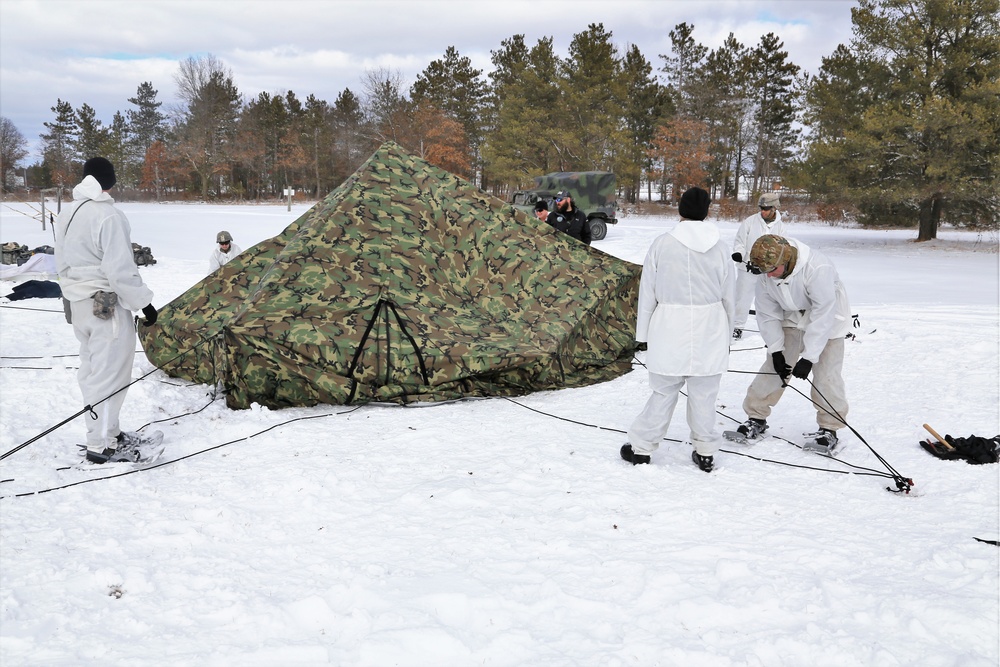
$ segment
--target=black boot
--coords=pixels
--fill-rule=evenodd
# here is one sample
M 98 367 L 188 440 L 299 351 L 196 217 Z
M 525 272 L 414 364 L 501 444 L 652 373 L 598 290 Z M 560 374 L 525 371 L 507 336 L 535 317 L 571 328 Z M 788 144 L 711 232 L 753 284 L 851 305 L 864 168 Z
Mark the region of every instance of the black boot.
M 699 468 L 701 470 L 707 473 L 712 471 L 714 466 L 714 460 L 713 456 L 703 456 L 697 453 L 697 451 L 692 451 L 692 460 Z
M 620 452 L 621 458 L 635 465 L 644 464 L 649 464 L 651 460 L 650 455 L 639 454 L 634 452 L 630 444 L 627 443 L 622 446 Z

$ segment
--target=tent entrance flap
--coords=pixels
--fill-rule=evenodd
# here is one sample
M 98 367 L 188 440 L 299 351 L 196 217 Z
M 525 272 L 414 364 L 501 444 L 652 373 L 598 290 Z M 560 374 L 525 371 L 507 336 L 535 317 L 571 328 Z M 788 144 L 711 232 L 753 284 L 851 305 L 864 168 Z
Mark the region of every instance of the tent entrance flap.
M 377 350 L 374 359 L 378 360 L 384 357 L 384 378 L 381 384 L 386 385 L 392 384 L 392 374 L 393 368 L 391 352 L 392 342 L 392 321 L 390 315 L 394 319 L 399 330 L 412 347 L 418 363 L 421 377 L 424 385 L 429 385 L 429 378 L 421 349 L 399 314 L 397 306 L 393 301 L 384 298 L 378 300 L 350 364 L 347 370 L 347 375 L 351 383 L 351 389 L 346 404 L 350 405 L 355 398 L 360 380 L 355 375 L 361 358 L 372 338 L 372 333 L 381 318 L 384 326 L 384 336 L 376 336 L 384 341 L 384 355 Z

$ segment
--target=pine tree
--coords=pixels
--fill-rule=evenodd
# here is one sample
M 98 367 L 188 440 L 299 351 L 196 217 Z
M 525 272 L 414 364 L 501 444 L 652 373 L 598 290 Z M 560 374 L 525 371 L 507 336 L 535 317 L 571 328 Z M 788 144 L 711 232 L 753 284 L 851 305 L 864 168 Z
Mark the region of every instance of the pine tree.
M 97 117 L 94 109 L 85 103 L 76 111 L 77 127 L 76 152 L 79 159 L 85 161 L 93 157 L 103 156 L 103 148 L 108 136 L 108 131 Z
M 56 114 L 55 121 L 42 123 L 49 131 L 40 135 L 42 142 L 43 168 L 47 169 L 52 184 L 63 187 L 74 184 L 79 163 L 76 158 L 77 116 L 69 102 L 58 99 L 57 104 L 50 109 Z
M 669 92 L 679 115 L 686 117 L 698 117 L 692 98 L 700 87 L 695 76 L 697 70 L 701 65 L 708 51 L 706 47 L 695 41 L 693 37 L 694 26 L 680 22 L 669 34 L 672 45 L 672 54 L 660 54 L 663 64 L 661 70 L 665 75 Z
M 315 198 L 321 197 L 330 187 L 324 188 L 324 176 L 329 173 L 329 167 L 328 160 L 324 159 L 327 154 L 325 147 L 329 146 L 332 141 L 331 134 L 331 109 L 328 103 L 311 94 L 307 96 L 303 111 L 302 129 L 303 145 L 306 147 L 310 162 L 312 180 L 314 185 L 313 194 Z
M 105 128 L 104 135 L 104 140 L 99 149 L 99 155 L 106 157 L 115 165 L 118 188 L 135 187 L 141 174 L 141 163 L 134 159 L 129 125 L 121 112 L 116 112 L 109 127 Z
M 769 33 L 761 38 L 761 43 L 750 53 L 750 89 L 756 104 L 754 115 L 756 135 L 753 147 L 754 155 L 754 166 L 752 188 L 754 194 L 764 190 L 770 190 L 774 182 L 780 179 L 782 169 L 788 162 L 791 156 L 791 150 L 797 142 L 798 132 L 793 126 L 796 119 L 797 100 L 796 77 L 801 69 L 787 60 L 789 54 L 782 49 L 784 45 L 776 35 Z
M 166 132 L 166 115 L 158 111 L 163 103 L 156 100 L 158 91 L 153 88 L 151 82 L 144 82 L 139 85 L 135 96 L 128 98 L 128 102 L 138 108 L 134 110 L 127 110 L 126 114 L 134 157 L 135 161 L 141 161 L 154 141 L 162 140 Z
M 1000 217 L 1000 0 L 861 0 L 852 14 L 854 29 L 852 45 L 856 57 L 841 49 L 825 62 L 809 93 L 809 116 L 816 124 L 806 167 L 830 197 L 850 198 L 859 205 L 862 223 L 875 224 L 891 222 L 917 224 L 919 241 L 936 238 L 938 226 L 943 218 L 959 224 L 995 224 Z M 858 102 L 823 107 L 838 91 L 858 89 Z
M 365 135 L 365 117 L 361 101 L 349 88 L 345 88 L 335 100 L 331 115 L 331 123 L 333 140 L 331 144 L 331 153 L 334 184 L 338 184 L 355 171 L 380 143 Z
M 636 45 L 630 45 L 622 61 L 622 98 L 619 102 L 621 107 L 626 141 L 616 161 L 615 171 L 619 185 L 624 191 L 625 199 L 634 204 L 637 200 L 641 181 L 644 176 L 649 184 L 652 164 L 649 154 L 656 129 L 673 111 L 666 89 L 661 86 L 654 75 L 652 66 Z
M 491 99 L 491 126 L 483 150 L 485 163 L 494 180 L 516 188 L 531 183 L 533 177 L 561 169 L 558 154 L 568 127 L 566 107 L 561 102 L 560 74 L 561 60 L 554 53 L 552 37 L 541 38 L 531 50 L 525 50 L 523 36 L 518 35 L 504 43 L 504 48 L 491 56 L 498 69 L 490 75 L 494 83 Z
M 482 112 L 486 102 L 486 89 L 481 70 L 473 68 L 470 58 L 460 56 L 454 46 L 448 46 L 443 59 L 432 61 L 417 78 L 410 91 L 410 98 L 417 105 L 425 104 L 440 111 L 461 124 L 468 145 L 466 149 L 470 171 L 459 175 L 472 178 L 471 167 L 477 158 L 483 132 Z
M 730 33 L 722 46 L 709 52 L 696 74 L 699 85 L 691 89 L 696 116 L 708 127 L 711 159 L 708 169 L 708 184 L 721 189 L 721 196 L 737 198 L 738 186 L 742 179 L 754 126 L 753 113 L 755 105 L 752 93 L 750 51 Z
M 619 110 L 623 94 L 620 60 L 612 40 L 612 33 L 605 30 L 603 24 L 590 24 L 585 32 L 574 35 L 569 47 L 569 57 L 562 63 L 560 80 L 562 93 L 562 105 L 566 112 L 566 131 L 558 135 L 555 144 L 562 171 L 610 170 L 625 141 Z

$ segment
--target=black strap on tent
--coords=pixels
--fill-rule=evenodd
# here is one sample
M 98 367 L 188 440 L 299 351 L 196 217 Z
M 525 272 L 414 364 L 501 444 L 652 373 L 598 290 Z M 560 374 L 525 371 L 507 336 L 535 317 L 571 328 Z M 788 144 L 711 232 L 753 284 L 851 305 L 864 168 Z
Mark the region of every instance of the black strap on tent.
M 394 303 L 387 300 L 388 307 L 394 315 L 402 333 L 406 336 L 415 352 L 418 361 L 423 382 L 426 385 L 430 384 L 422 353 L 415 340 L 408 330 L 398 312 Z
M 408 329 L 397 309 L 396 304 L 387 299 L 379 299 L 375 305 L 374 310 L 346 373 L 351 383 L 351 390 L 345 404 L 350 405 L 355 398 L 358 384 L 353 375 L 357 368 L 360 357 L 366 346 L 369 338 L 381 313 L 386 322 L 386 335 L 389 336 L 389 316 L 390 312 L 395 319 L 401 331 L 409 341 L 417 357 L 421 375 L 424 385 L 429 384 L 429 379 L 422 353 L 415 339 Z
M 374 311 L 369 321 L 368 325 L 356 350 L 350 365 L 347 370 L 347 376 L 351 383 L 351 390 L 345 404 L 350 405 L 355 397 L 358 383 L 353 377 L 353 375 L 371 332 L 374 327 L 384 303 L 384 299 L 379 299 L 376 303 Z

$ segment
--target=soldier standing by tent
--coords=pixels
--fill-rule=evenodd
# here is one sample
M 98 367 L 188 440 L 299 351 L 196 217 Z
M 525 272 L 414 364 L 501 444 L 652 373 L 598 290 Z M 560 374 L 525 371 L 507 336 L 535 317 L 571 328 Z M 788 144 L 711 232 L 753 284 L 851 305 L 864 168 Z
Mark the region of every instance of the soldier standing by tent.
M 733 270 L 728 249 L 715 225 L 704 221 L 708 214 L 710 196 L 704 189 L 693 187 L 682 195 L 678 209 L 682 219 L 675 228 L 654 240 L 646 257 L 640 284 L 635 340 L 648 342 L 647 365 L 652 394 L 628 431 L 629 442 L 620 449 L 621 457 L 635 465 L 649 463 L 651 454 L 667 432 L 681 389 L 687 388 L 687 421 L 693 446 L 692 459 L 702 471 L 711 472 L 720 437 L 715 430 L 715 405 L 722 376 L 728 369 L 730 332 L 733 315 Z
M 798 241 L 775 235 L 763 235 L 752 246 L 749 259 L 752 269 L 760 274 L 755 293 L 758 325 L 769 355 L 748 389 L 743 405 L 748 418 L 729 439 L 754 440 L 768 430 L 766 419 L 780 398 L 790 375 L 804 380 L 812 373 L 811 397 L 816 407 L 819 431 L 808 434 L 804 449 L 829 454 L 834 453 L 839 445 L 836 431 L 845 424 L 848 408 L 843 376 L 844 338 L 851 328 L 850 309 L 846 292 L 835 267 L 829 259 Z
M 135 264 L 128 220 L 114 205 L 114 199 L 107 193 L 117 182 L 112 162 L 102 157 L 94 157 L 85 162 L 82 182 L 73 189 L 74 205 L 66 208 L 57 219 L 55 255 L 63 295 L 70 303 L 71 322 L 80 345 L 79 387 L 88 406 L 86 456 L 92 462 L 143 460 L 157 453 L 163 434 L 159 430 L 150 434 L 122 431 L 119 425 L 119 414 L 130 382 L 136 341 L 131 311 L 142 309 L 147 325 L 156 322 L 157 312 L 151 303 L 153 293 L 144 283 Z
M 736 233 L 732 257 L 733 261 L 742 264 L 748 256 L 750 249 L 758 238 L 765 234 L 783 234 L 783 222 L 779 211 L 780 199 L 778 193 L 763 193 L 758 200 L 760 212 L 747 217 L 741 224 Z M 740 340 L 748 317 L 750 306 L 753 300 L 757 277 L 741 266 L 737 271 L 735 314 L 732 336 L 734 340 Z
M 554 197 L 555 209 L 548 214 L 547 222 L 555 228 L 588 245 L 591 245 L 592 237 L 590 226 L 585 214 L 575 206 L 569 191 L 561 191 Z
M 217 245 L 210 257 L 210 267 L 209 272 L 212 273 L 220 268 L 233 258 L 242 252 L 241 248 L 233 242 L 231 234 L 227 231 L 220 231 L 217 235 Z

